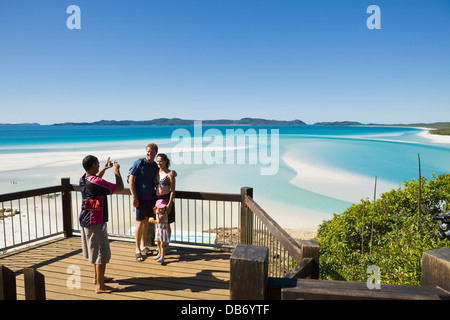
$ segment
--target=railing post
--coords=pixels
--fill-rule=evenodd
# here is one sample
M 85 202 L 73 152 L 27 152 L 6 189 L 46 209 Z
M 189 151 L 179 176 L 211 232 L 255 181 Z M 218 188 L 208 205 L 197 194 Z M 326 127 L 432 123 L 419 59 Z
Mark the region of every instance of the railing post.
M 302 240 L 301 243 L 302 250 L 302 254 L 303 258 L 312 258 L 313 260 L 313 266 L 311 272 L 311 279 L 319 279 L 319 245 L 317 241 L 313 240 Z
M 267 288 L 268 264 L 268 257 L 269 251 L 267 247 L 238 244 L 234 250 L 230 258 L 230 300 L 265 300 Z
M 46 300 L 45 287 L 45 280 L 44 275 L 32 268 L 23 268 L 24 273 L 25 293 L 25 300 Z
M 63 227 L 64 233 L 66 238 L 71 237 L 72 237 L 73 233 L 72 218 L 72 202 L 71 189 L 70 178 L 63 178 L 62 177 L 61 182 L 63 188 L 62 195 L 62 201 L 63 223 Z
M 16 283 L 15 274 L 13 271 L 2 265 L 0 265 L 0 300 L 17 300 L 16 287 Z
M 245 202 L 245 196 L 249 196 L 249 197 L 253 198 L 253 188 L 249 187 L 242 187 L 241 190 L 241 206 L 240 223 L 241 227 L 240 234 L 240 244 L 252 244 L 252 236 L 253 228 L 252 230 L 253 222 L 253 216 L 250 212 Z
M 421 285 L 426 286 L 437 286 L 445 290 L 450 291 L 450 248 L 440 248 L 423 252 L 422 257 L 422 266 L 421 281 Z

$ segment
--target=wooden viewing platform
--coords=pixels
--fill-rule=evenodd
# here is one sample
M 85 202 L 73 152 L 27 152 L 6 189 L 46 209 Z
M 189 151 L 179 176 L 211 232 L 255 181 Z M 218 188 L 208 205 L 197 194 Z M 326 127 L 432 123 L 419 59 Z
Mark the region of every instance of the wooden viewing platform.
M 367 283 L 318 280 L 320 263 L 318 241 L 306 240 L 298 243 L 265 212 L 253 198 L 253 188 L 242 187 L 240 194 L 226 194 L 177 191 L 175 203 L 177 217 L 172 229 L 171 248 L 163 265 L 149 257 L 143 263 L 135 260 L 135 246 L 132 228 L 135 224 L 129 188 L 109 197 L 109 214 L 108 231 L 110 236 L 112 257 L 106 268 L 106 276 L 115 278 L 109 285 L 120 289 L 112 294 L 96 294 L 93 282 L 93 266 L 83 257 L 80 238 L 76 235 L 80 230 L 78 216 L 81 205 L 79 187 L 70 183 L 69 179 L 62 179 L 61 185 L 9 194 L 0 195 L 0 209 L 17 214 L 0 216 L 0 300 L 29 299 L 69 300 L 90 299 L 121 300 L 230 300 L 350 299 L 450 299 L 450 249 L 442 248 L 424 252 L 422 258 L 422 286 L 381 285 L 378 289 L 369 288 Z M 150 231 L 147 245 L 152 248 L 153 239 Z
M 121 289 L 111 294 L 96 294 L 93 282 L 93 267 L 83 256 L 81 250 L 81 240 L 78 236 L 70 238 L 61 238 L 25 248 L 0 256 L 0 263 L 16 273 L 17 293 L 17 300 L 25 300 L 25 294 L 23 268 L 35 268 L 45 276 L 46 300 L 77 300 L 81 299 L 132 300 L 150 299 L 163 300 L 220 300 L 229 299 L 229 258 L 231 253 L 222 251 L 181 247 L 174 247 L 167 253 L 165 266 L 149 257 L 143 262 L 136 261 L 134 255 L 135 246 L 133 242 L 117 241 L 111 241 L 112 258 L 106 269 L 106 275 L 115 279 L 109 285 Z M 74 286 L 73 275 L 74 267 L 79 269 L 80 288 L 69 289 L 67 285 Z
M 115 279 L 110 285 L 121 289 L 111 294 L 96 294 L 93 282 L 93 267 L 82 257 L 81 240 L 77 235 L 80 231 L 78 220 L 81 197 L 79 187 L 64 178 L 61 185 L 0 195 L 0 209 L 15 210 L 17 214 L 0 216 L 0 299 L 102 299 L 213 300 L 224 300 L 232 298 L 230 267 L 232 251 L 239 244 L 267 247 L 269 257 L 266 268 L 270 277 L 318 275 L 318 246 L 313 243 L 298 244 L 252 199 L 253 188 L 241 188 L 241 193 L 229 194 L 177 191 L 174 204 L 177 217 L 172 229 L 171 251 L 167 254 L 165 264 L 161 265 L 150 257 L 143 262 L 136 261 L 134 251 L 134 215 L 129 188 L 108 197 L 109 217 L 108 227 L 111 243 L 112 258 L 106 269 L 106 275 Z M 146 244 L 154 249 L 151 231 Z M 78 287 L 75 279 L 80 279 Z

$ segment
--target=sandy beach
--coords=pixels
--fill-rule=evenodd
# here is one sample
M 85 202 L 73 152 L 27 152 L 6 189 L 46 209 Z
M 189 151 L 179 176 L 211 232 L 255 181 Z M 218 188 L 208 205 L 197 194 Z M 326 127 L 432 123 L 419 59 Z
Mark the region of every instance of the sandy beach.
M 292 238 L 298 242 L 299 242 L 302 240 L 309 240 L 314 238 L 317 236 L 317 232 L 315 231 L 306 231 L 298 230 L 287 228 L 285 228 L 285 230 Z
M 429 131 L 423 131 L 418 134 L 419 136 L 427 139 L 430 140 L 435 143 L 450 144 L 450 137 L 449 135 L 445 135 L 431 134 L 430 131 L 434 130 L 431 128 L 422 128 L 420 129 L 425 129 Z

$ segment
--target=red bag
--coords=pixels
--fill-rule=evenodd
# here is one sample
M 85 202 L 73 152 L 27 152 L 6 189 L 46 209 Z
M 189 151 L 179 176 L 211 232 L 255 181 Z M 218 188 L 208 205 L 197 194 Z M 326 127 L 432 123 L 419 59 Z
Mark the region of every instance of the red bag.
M 88 199 L 83 203 L 82 207 L 84 210 L 95 211 L 102 211 L 102 204 L 99 200 L 95 199 Z

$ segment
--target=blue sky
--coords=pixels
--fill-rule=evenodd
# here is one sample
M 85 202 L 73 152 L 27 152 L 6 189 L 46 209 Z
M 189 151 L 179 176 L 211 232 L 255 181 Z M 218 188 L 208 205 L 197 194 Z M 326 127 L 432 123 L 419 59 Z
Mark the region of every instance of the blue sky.
M 290 0 L 66 0 L 0 0 L 0 123 L 37 122 L 43 124 L 71 121 L 124 120 L 144 120 L 162 117 L 176 117 L 190 119 L 206 119 L 254 117 L 285 120 L 300 119 L 308 123 L 350 120 L 363 122 L 400 123 L 450 121 L 450 0 L 318 0 L 312 1 Z M 69 30 L 65 24 L 70 15 L 66 11 L 72 3 L 81 9 L 81 30 Z M 365 23 L 371 15 L 365 12 L 370 5 L 377 5 L 381 10 L 381 30 L 369 30 Z

